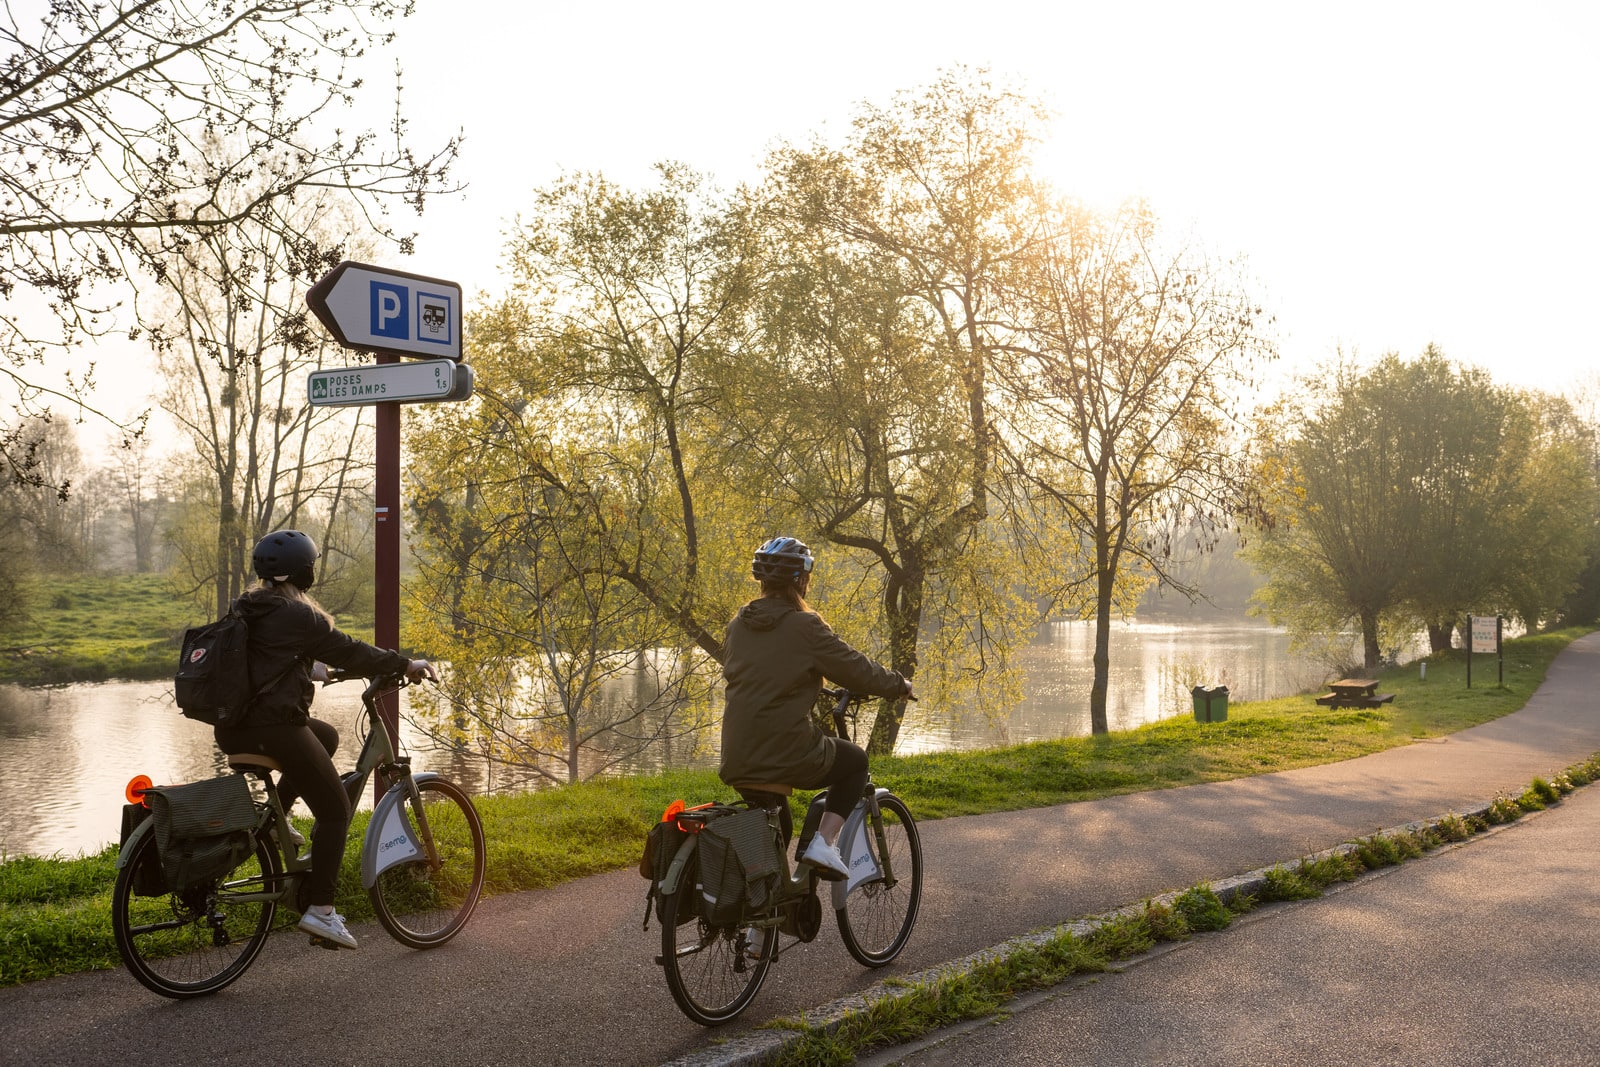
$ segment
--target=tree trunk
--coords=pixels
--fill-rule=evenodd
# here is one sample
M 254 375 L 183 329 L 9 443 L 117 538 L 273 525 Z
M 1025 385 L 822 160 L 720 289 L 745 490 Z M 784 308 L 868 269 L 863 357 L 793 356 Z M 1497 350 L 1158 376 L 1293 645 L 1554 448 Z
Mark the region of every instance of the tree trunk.
M 1364 655 L 1364 667 L 1369 670 L 1374 670 L 1380 665 L 1381 653 L 1378 632 L 1378 618 L 1375 612 L 1363 611 L 1360 617 L 1362 632 Z
M 1090 693 L 1091 730 L 1093 735 L 1103 735 L 1109 733 L 1109 725 L 1107 708 L 1109 681 L 1109 654 L 1111 610 L 1111 577 L 1108 571 L 1101 570 L 1097 595 L 1095 646 L 1093 657 L 1093 678 Z
M 886 615 L 890 629 L 890 667 L 909 680 L 914 678 L 917 665 L 917 642 L 922 611 L 923 575 L 919 572 L 909 573 L 899 582 L 891 581 L 885 591 Z M 906 700 L 899 699 L 886 702 L 874 720 L 866 748 L 869 755 L 889 755 L 893 753 L 908 705 Z
M 1451 648 L 1454 630 L 1454 623 L 1429 623 L 1427 627 L 1430 648 L 1430 652 L 1439 652 Z

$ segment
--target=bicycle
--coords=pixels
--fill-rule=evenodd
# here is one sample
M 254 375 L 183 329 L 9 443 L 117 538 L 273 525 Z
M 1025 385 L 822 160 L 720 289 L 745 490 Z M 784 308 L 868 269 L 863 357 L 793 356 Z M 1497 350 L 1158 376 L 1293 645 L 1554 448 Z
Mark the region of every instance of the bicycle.
M 686 809 L 677 801 L 662 817 L 689 835 L 679 844 L 659 885 L 658 917 L 662 928 L 662 952 L 657 958 L 677 1006 L 693 1021 L 710 1027 L 731 1021 L 753 1000 L 781 952 L 815 939 L 823 923 L 818 870 L 800 860 L 791 873 L 787 852 L 790 818 L 786 796 L 781 792 L 741 788 L 741 801 Z M 898 956 L 907 944 L 919 909 L 923 878 L 923 858 L 916 824 L 904 802 L 888 790 L 876 787 L 869 778 L 862 799 L 849 814 L 838 838 L 840 851 L 852 874 L 831 884 L 832 904 L 842 940 L 853 958 L 867 967 L 884 967 Z M 757 907 L 746 902 L 736 915 L 710 915 L 697 854 L 701 831 L 721 817 L 763 808 L 778 876 L 768 899 Z M 868 698 L 842 689 L 824 689 L 823 694 L 836 701 L 832 714 L 836 735 L 846 737 L 845 721 L 852 706 Z M 826 800 L 826 789 L 813 797 L 795 853 L 799 856 L 819 822 Z M 780 947 L 780 936 L 794 939 Z
M 258 784 L 252 791 L 257 814 L 251 854 L 226 875 L 201 885 L 149 895 L 148 872 L 160 869 L 154 820 L 146 817 L 119 852 L 113 898 L 112 926 L 118 951 L 129 970 L 145 987 L 168 998 L 185 999 L 218 992 L 239 978 L 263 949 L 280 905 L 304 911 L 300 891 L 311 865 L 309 854 L 300 856 L 272 774 L 281 769 L 273 759 L 256 753 L 228 754 L 229 767 Z M 413 774 L 375 706 L 377 693 L 407 684 L 402 673 L 372 678 L 362 695 L 366 718 L 366 735 L 354 770 L 341 776 L 353 808 L 374 769 L 389 786 L 374 808 L 362 845 L 360 871 L 380 924 L 392 937 L 411 948 L 424 949 L 443 945 L 460 932 L 474 911 L 483 887 L 486 859 L 483 825 L 465 790 L 432 772 Z M 136 799 L 150 781 L 142 775 L 129 784 L 129 802 L 149 802 Z M 325 684 L 347 680 L 351 675 L 335 673 Z M 312 943 L 337 948 L 312 934 Z

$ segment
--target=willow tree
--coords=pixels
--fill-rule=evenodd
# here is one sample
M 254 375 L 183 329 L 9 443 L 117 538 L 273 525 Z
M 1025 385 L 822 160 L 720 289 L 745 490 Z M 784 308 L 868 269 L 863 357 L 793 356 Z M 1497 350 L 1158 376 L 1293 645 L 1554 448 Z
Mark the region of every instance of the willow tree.
M 499 393 L 502 367 L 477 348 L 480 389 L 472 406 L 445 405 L 420 417 L 411 431 L 409 475 L 416 487 L 412 545 L 419 561 L 406 637 L 451 665 L 433 696 L 434 712 L 417 718 L 432 736 L 497 763 L 556 782 L 573 782 L 617 769 L 696 753 L 708 723 L 711 672 L 703 655 L 614 568 L 605 565 L 634 535 L 628 523 L 615 521 L 624 498 L 591 481 L 591 458 L 577 445 L 609 417 L 544 406 Z M 557 443 L 544 431 L 558 418 L 570 443 Z
M 800 387 L 790 392 L 783 440 L 807 441 L 803 447 L 785 446 L 806 484 L 791 497 L 805 507 L 817 536 L 862 554 L 878 578 L 891 667 L 914 678 L 929 584 L 960 572 L 964 555 L 992 537 L 984 528 L 1001 468 L 995 461 L 991 369 L 1006 332 L 1001 297 L 1005 277 L 1039 239 L 1030 154 L 1043 113 L 1027 97 L 991 83 L 984 74 L 959 70 L 946 73 L 925 89 L 899 94 L 887 107 L 864 106 L 843 145 L 785 146 L 773 154 L 765 206 L 789 231 L 790 283 L 810 288 L 785 298 L 779 319 L 766 323 L 790 343 L 770 350 Z M 869 748 L 892 751 L 906 710 L 900 701 L 876 717 Z M 808 402 L 805 384 L 813 371 L 818 384 Z M 830 426 L 836 448 L 816 439 Z M 805 468 L 827 456 L 823 474 Z M 810 419 L 817 435 L 796 428 Z M 817 303 L 808 321 L 803 304 Z
M 421 415 L 410 437 L 420 555 L 433 624 L 463 668 L 500 670 L 504 687 L 517 672 L 504 669 L 508 654 L 481 633 L 486 626 L 514 634 L 529 660 L 517 669 L 544 680 L 537 690 L 506 690 L 506 706 L 614 723 L 602 706 L 599 689 L 567 673 L 605 647 L 607 670 L 622 652 L 643 664 L 670 652 L 671 670 L 656 687 L 664 694 L 698 693 L 722 656 L 723 629 L 742 591 L 761 502 L 737 495 L 724 416 L 725 378 L 749 321 L 746 312 L 757 258 L 747 214 L 697 174 L 665 164 L 654 188 L 632 192 L 591 174 L 567 178 L 538 193 L 533 214 L 519 221 L 508 246 L 516 287 L 505 299 L 473 316 L 468 337 L 478 396 L 469 405 Z M 539 595 L 595 623 L 577 632 L 560 627 L 534 603 Z M 673 702 L 665 696 L 630 720 L 633 737 L 647 720 L 673 731 L 653 710 Z M 567 710 L 556 711 L 547 698 L 564 692 Z M 533 515 L 560 516 L 552 525 L 534 522 Z M 612 726 L 607 744 L 615 749 L 622 735 Z
M 1094 588 L 1084 607 L 1097 624 L 1090 706 L 1093 732 L 1106 733 L 1110 626 L 1113 610 L 1130 607 L 1150 577 L 1187 592 L 1171 563 L 1179 549 L 1173 531 L 1189 531 L 1204 544 L 1241 504 L 1246 481 L 1235 457 L 1241 433 L 1233 405 L 1249 385 L 1253 365 L 1273 352 L 1259 330 L 1263 312 L 1248 298 L 1233 267 L 1163 243 L 1156 218 L 1146 204 L 1131 201 L 1109 215 L 1064 202 L 1049 208 L 1040 229 L 1048 234 L 1011 278 L 1019 325 L 1002 367 L 1007 417 L 1000 438 L 1010 443 L 1016 474 L 1069 513 L 1072 526 L 1090 548 Z
M 1364 666 L 1374 668 L 1383 659 L 1385 627 L 1409 631 L 1427 624 L 1436 648 L 1447 644 L 1451 627 L 1468 611 L 1496 611 L 1519 616 L 1532 628 L 1555 610 L 1583 566 L 1593 512 L 1592 481 L 1579 442 L 1559 430 L 1554 411 L 1496 386 L 1478 370 L 1456 366 L 1433 347 L 1409 362 L 1392 353 L 1365 370 L 1341 364 L 1304 380 L 1269 439 L 1262 482 L 1274 487 L 1272 519 L 1249 551 L 1270 580 L 1259 595 L 1271 616 L 1302 632 L 1316 625 L 1332 629 L 1353 618 L 1360 629 Z

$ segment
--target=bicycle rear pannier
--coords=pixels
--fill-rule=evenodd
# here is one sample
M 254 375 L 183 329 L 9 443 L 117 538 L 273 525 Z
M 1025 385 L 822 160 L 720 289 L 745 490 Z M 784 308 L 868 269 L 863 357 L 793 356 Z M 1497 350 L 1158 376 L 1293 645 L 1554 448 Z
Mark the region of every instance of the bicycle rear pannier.
M 184 785 L 153 787 L 144 792 L 150 803 L 162 871 L 168 888 L 177 891 L 219 879 L 243 862 L 253 851 L 257 814 L 249 786 L 242 775 L 235 774 Z
M 779 868 L 773 833 L 765 809 L 755 808 L 708 822 L 700 835 L 698 848 L 702 895 L 707 915 L 713 923 L 724 924 L 738 921 L 745 907 L 758 908 L 765 906 L 776 887 Z
M 131 886 L 134 896 L 161 896 L 167 893 L 165 880 L 156 850 L 147 850 L 133 874 Z M 151 817 L 151 811 L 141 803 L 123 804 L 121 833 L 119 850 L 125 849 L 133 833 Z
M 664 921 L 664 899 L 660 892 L 660 887 L 678 850 L 689 836 L 673 819 L 656 823 L 649 832 L 638 869 L 641 876 L 650 880 L 644 928 L 648 928 L 649 914 L 653 910 L 659 923 Z M 678 923 L 686 922 L 698 913 L 697 907 L 679 907 L 678 912 Z M 684 900 L 693 900 L 692 891 Z M 685 874 L 692 873 L 692 864 Z

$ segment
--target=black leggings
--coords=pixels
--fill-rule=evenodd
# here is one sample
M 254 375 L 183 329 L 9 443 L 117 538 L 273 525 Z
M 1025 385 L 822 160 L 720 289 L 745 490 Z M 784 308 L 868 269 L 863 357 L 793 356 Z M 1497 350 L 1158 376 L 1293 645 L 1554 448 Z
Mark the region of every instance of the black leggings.
M 828 742 L 834 746 L 835 756 L 827 775 L 808 781 L 796 781 L 791 784 L 803 789 L 828 788 L 824 811 L 846 817 L 863 797 L 869 774 L 868 758 L 863 749 L 848 741 L 829 737 Z M 786 797 L 776 793 L 739 787 L 738 792 L 750 803 L 780 811 L 783 836 L 786 843 L 793 838 L 792 821 Z
M 846 817 L 863 797 L 869 774 L 868 758 L 863 749 L 847 740 L 830 738 L 835 750 L 835 758 L 826 780 L 828 791 L 825 806 L 825 811 Z
M 344 853 L 352 807 L 331 758 L 339 746 L 338 729 L 325 722 L 311 718 L 306 726 L 280 725 L 214 729 L 216 740 L 225 753 L 249 752 L 269 756 L 282 766 L 278 787 L 281 803 L 287 814 L 296 798 L 304 798 L 316 821 L 312 836 L 312 869 L 307 879 L 306 899 L 312 905 L 332 905 Z

